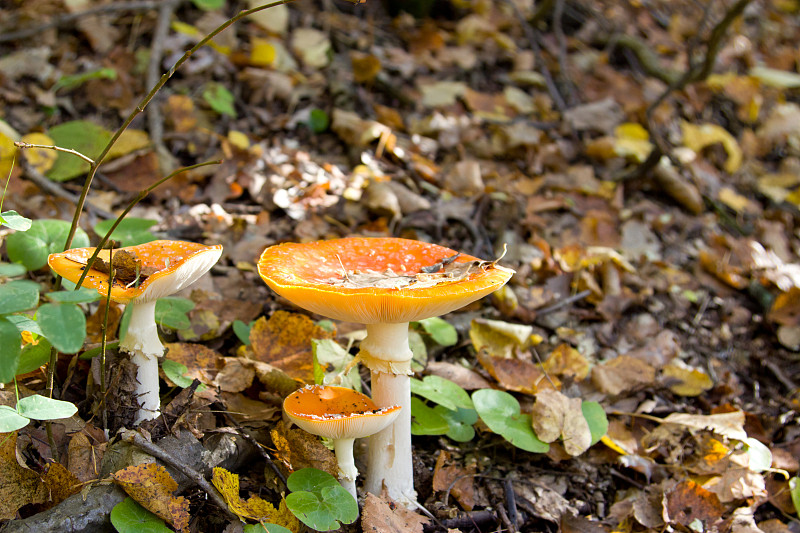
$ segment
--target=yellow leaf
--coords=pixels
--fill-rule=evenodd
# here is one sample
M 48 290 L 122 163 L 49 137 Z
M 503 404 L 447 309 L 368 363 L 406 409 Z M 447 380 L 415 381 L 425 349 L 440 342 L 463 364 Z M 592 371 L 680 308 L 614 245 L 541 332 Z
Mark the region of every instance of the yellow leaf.
M 1 132 L 0 133 L 0 179 L 6 179 L 9 175 L 12 169 L 15 154 L 17 149 L 14 145 L 14 141 Z
M 726 130 L 718 125 L 710 124 L 695 125 L 687 122 L 682 122 L 682 129 L 684 140 L 684 145 L 698 153 L 708 146 L 718 143 L 722 144 L 728 156 L 724 169 L 729 173 L 734 173 L 739 169 L 742 163 L 743 154 L 735 138 Z
M 243 520 L 249 519 L 281 525 L 292 531 L 299 531 L 300 527 L 298 519 L 287 509 L 284 499 L 282 499 L 278 509 L 268 502 L 257 496 L 252 496 L 246 501 L 239 496 L 239 477 L 223 468 L 214 467 L 212 477 L 212 483 L 219 490 L 231 511 Z
M 250 64 L 257 66 L 271 66 L 274 64 L 276 57 L 276 52 L 275 48 L 268 40 L 261 38 L 253 38 L 251 41 Z
M 125 468 L 111 475 L 116 483 L 122 486 L 129 496 L 150 511 L 171 524 L 179 531 L 188 528 L 189 522 L 189 503 L 183 496 L 175 497 L 173 493 L 179 486 L 164 467 L 155 463 L 145 463 Z
M 41 173 L 46 173 L 53 165 L 58 155 L 56 151 L 52 149 L 42 148 L 25 148 L 23 153 L 29 164 Z M 30 133 L 22 137 L 21 141 L 30 144 L 51 146 L 55 144 L 53 140 L 48 136 L 42 133 Z
M 615 137 L 614 148 L 616 155 L 628 158 L 638 162 L 643 162 L 649 155 L 652 150 L 653 145 L 649 142 L 649 133 L 641 124 L 635 123 L 625 123 L 616 127 L 615 132 Z
M 662 376 L 668 379 L 671 383 L 669 387 L 672 392 L 681 396 L 698 396 L 713 387 L 713 383 L 711 379 L 707 374 L 700 370 L 692 368 L 678 362 L 672 362 L 662 369 Z
M 116 143 L 110 150 L 108 154 L 109 159 L 117 158 L 147 147 L 150 145 L 150 139 L 147 133 L 143 130 L 127 129 L 120 136 Z
M 356 52 L 351 52 L 351 61 L 354 79 L 357 83 L 364 83 L 372 81 L 378 74 L 381 70 L 382 66 L 381 61 L 375 56 L 371 54 L 367 54 Z
M 234 147 L 244 151 L 248 149 L 250 145 L 250 141 L 246 134 L 242 132 L 234 130 L 228 132 L 227 139 L 230 143 Z

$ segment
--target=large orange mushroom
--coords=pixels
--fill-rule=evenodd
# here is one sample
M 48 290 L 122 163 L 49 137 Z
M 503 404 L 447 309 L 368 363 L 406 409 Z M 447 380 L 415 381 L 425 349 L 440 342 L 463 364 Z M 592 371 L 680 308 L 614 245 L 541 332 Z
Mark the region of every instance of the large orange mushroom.
M 116 249 L 112 258 L 111 250 L 101 250 L 91 269 L 86 274 L 82 286 L 96 289 L 103 297 L 108 294 L 110 282 L 110 297 L 113 301 L 131 306 L 131 314 L 126 334 L 120 341 L 120 350 L 130 354 L 132 360 L 137 366 L 137 397 L 140 407 L 136 418 L 137 422 L 158 417 L 160 413 L 158 366 L 158 357 L 163 356 L 164 348 L 159 338 L 155 316 L 155 306 L 158 298 L 171 295 L 192 284 L 218 261 L 222 251 L 222 245 L 209 246 L 183 241 L 157 240 L 140 245 Z M 86 269 L 88 261 L 96 249 L 90 247 L 73 249 L 49 255 L 48 262 L 51 269 L 66 279 L 77 283 Z M 114 276 L 110 275 L 112 265 Z
M 407 503 L 417 500 L 413 485 L 410 422 L 410 364 L 412 356 L 408 341 L 409 322 L 444 314 L 462 307 L 502 287 L 513 274 L 513 270 L 434 244 L 398 238 L 345 238 L 301 244 L 290 243 L 273 246 L 264 251 L 258 263 L 259 274 L 274 291 L 299 306 L 329 318 L 366 324 L 367 336 L 361 343 L 359 357 L 371 370 L 373 399 L 379 407 L 398 405 L 403 408 L 394 423 L 370 438 L 366 490 L 377 495 L 384 484 L 393 499 Z

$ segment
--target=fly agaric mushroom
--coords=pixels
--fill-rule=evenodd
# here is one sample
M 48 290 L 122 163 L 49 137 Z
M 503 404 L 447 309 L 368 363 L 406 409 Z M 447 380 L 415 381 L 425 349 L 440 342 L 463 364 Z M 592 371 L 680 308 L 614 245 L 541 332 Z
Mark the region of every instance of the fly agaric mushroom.
M 437 245 L 399 238 L 346 238 L 301 244 L 290 243 L 273 246 L 264 251 L 258 263 L 259 274 L 274 291 L 298 306 L 327 317 L 366 325 L 367 336 L 361 343 L 359 358 L 371 369 L 373 401 L 380 407 L 398 405 L 403 408 L 394 423 L 370 438 L 366 490 L 377 495 L 385 483 L 389 497 L 409 505 L 416 500 L 413 482 L 410 423 L 410 364 L 412 356 L 408 341 L 408 322 L 441 315 L 460 308 L 502 287 L 515 271 Z
M 111 300 L 132 306 L 127 332 L 119 344 L 120 350 L 130 354 L 132 360 L 138 367 L 137 375 L 138 387 L 136 392 L 140 406 L 135 422 L 156 418 L 160 413 L 158 358 L 164 355 L 164 347 L 159 339 L 155 316 L 155 306 L 158 299 L 175 293 L 190 285 L 211 268 L 218 260 L 222 251 L 222 245 L 209 246 L 183 241 L 158 240 L 139 245 L 116 249 L 112 258 L 110 250 L 101 250 L 81 285 L 95 289 L 103 296 L 108 295 L 111 265 L 113 269 L 113 282 L 110 293 Z M 76 248 L 61 253 L 51 254 L 48 259 L 49 267 L 59 275 L 73 282 L 80 279 L 95 248 Z
M 357 499 L 355 480 L 358 474 L 353 457 L 353 446 L 355 438 L 364 438 L 379 432 L 393 422 L 400 413 L 401 406 L 379 407 L 366 395 L 345 387 L 312 385 L 304 387 L 287 396 L 283 404 L 284 411 L 289 419 L 300 428 L 311 434 L 332 439 L 339 470 L 339 478 L 341 485 Z

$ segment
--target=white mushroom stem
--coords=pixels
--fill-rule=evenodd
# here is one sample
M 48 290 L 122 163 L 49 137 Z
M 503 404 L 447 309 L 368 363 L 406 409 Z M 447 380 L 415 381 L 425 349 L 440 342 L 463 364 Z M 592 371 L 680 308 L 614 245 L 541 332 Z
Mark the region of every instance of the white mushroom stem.
M 409 506 L 416 502 L 416 494 L 414 490 L 411 441 L 410 366 L 412 355 L 408 340 L 408 323 L 389 324 L 367 324 L 367 337 L 362 341 L 360 355 L 362 361 L 371 371 L 372 400 L 380 407 L 401 406 L 400 413 L 393 423 L 380 432 L 370 437 L 368 457 L 368 469 L 365 484 L 365 490 L 379 496 L 384 484 L 390 497 L 401 504 Z
M 155 317 L 155 309 L 156 301 L 130 303 L 131 313 L 127 331 L 124 337 L 120 342 L 120 350 L 130 354 L 132 362 L 138 366 L 136 395 L 140 408 L 135 418 L 136 423 L 146 420 L 157 418 L 160 414 L 158 359 L 164 352 L 164 347 L 159 338 Z
M 334 450 L 338 465 L 339 471 L 339 479 L 340 483 L 353 497 L 357 499 L 356 487 L 355 482 L 358 472 L 355 465 L 353 453 L 354 438 L 342 438 L 340 439 L 334 439 Z

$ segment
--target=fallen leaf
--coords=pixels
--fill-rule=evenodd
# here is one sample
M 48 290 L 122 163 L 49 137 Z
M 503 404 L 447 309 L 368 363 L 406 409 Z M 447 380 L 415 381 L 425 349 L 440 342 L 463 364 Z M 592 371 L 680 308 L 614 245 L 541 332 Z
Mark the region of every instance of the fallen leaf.
M 683 136 L 684 145 L 697 153 L 701 152 L 704 148 L 717 143 L 721 143 L 728 156 L 727 160 L 724 165 L 724 169 L 729 173 L 734 173 L 741 167 L 743 156 L 742 152 L 735 138 L 726 130 L 720 126 L 713 124 L 705 124 L 697 125 L 683 121 L 681 125 Z
M 708 415 L 695 415 L 684 413 L 672 413 L 663 419 L 663 423 L 676 424 L 683 426 L 692 430 L 705 430 L 712 431 L 717 434 L 734 440 L 744 441 L 748 438 L 744 428 L 745 418 L 744 411 L 738 411 Z
M 22 152 L 30 165 L 38 171 L 43 174 L 49 171 L 52 167 L 59 153 L 53 149 L 41 148 L 25 148 Z M 52 146 L 56 144 L 50 137 L 42 133 L 30 133 L 22 136 L 21 142 L 48 146 Z
M 70 440 L 67 451 L 69 470 L 81 482 L 86 482 L 99 478 L 100 465 L 107 445 L 107 442 L 103 442 L 93 446 L 88 436 L 83 432 L 77 432 Z
M 669 523 L 677 524 L 685 528 L 697 520 L 704 526 L 702 530 L 707 530 L 720 519 L 725 509 L 716 494 L 710 492 L 691 480 L 687 480 L 680 483 L 665 495 L 664 510 L 665 520 Z
M 189 502 L 182 496 L 175 497 L 173 493 L 178 489 L 177 483 L 163 466 L 153 463 L 144 463 L 122 469 L 112 474 L 114 481 L 118 484 L 136 501 L 147 509 L 174 526 L 179 531 L 188 528 L 190 516 L 189 511 Z
M 477 318 L 471 322 L 469 335 L 476 352 L 484 352 L 492 357 L 507 358 L 516 357 L 521 351 L 525 350 L 530 346 L 533 327 L 528 325 L 516 324 L 495 320 Z
M 293 471 L 309 467 L 323 470 L 338 478 L 339 468 L 334 454 L 322 444 L 319 438 L 298 428 L 289 428 L 281 421 L 271 430 L 270 435 L 280 458 L 289 471 Z
M 14 519 L 18 509 L 23 506 L 29 504 L 43 503 L 47 501 L 48 493 L 47 487 L 42 483 L 38 474 L 30 469 L 24 468 L 17 463 L 16 452 L 17 432 L 5 434 L 0 437 L 0 477 L 3 481 L 0 485 L 0 519 Z
M 655 379 L 655 369 L 647 363 L 637 358 L 631 357 L 624 354 L 598 365 L 592 368 L 591 379 L 594 385 L 603 393 L 613 395 L 618 395 L 653 383 Z
M 315 68 L 322 68 L 328 65 L 330 60 L 329 55 L 331 48 L 331 43 L 327 35 L 321 31 L 313 28 L 306 28 L 302 27 L 294 30 L 291 37 L 291 46 L 292 50 L 301 60 L 305 65 Z
M 42 480 L 49 493 L 49 505 L 56 505 L 70 496 L 79 492 L 82 487 L 81 481 L 69 470 L 60 463 L 54 462 L 46 465 L 44 475 Z
M 394 505 L 371 493 L 367 493 L 361 513 L 361 528 L 364 533 L 422 533 L 424 524 L 429 523 L 429 519 L 402 506 Z
M 568 344 L 564 343 L 553 349 L 542 364 L 542 368 L 544 372 L 551 376 L 555 376 L 562 379 L 568 377 L 578 381 L 585 379 L 590 374 L 591 366 L 588 360 L 577 350 Z
M 214 467 L 212 475 L 212 483 L 220 492 L 231 511 L 243 520 L 248 519 L 277 524 L 293 531 L 300 531 L 300 521 L 289 511 L 282 497 L 278 510 L 270 503 L 255 495 L 245 500 L 240 497 L 239 476 L 220 467 Z
M 582 400 L 578 398 L 569 398 L 560 392 L 552 390 L 543 390 L 535 394 L 536 400 L 531 413 L 533 428 L 538 438 L 544 442 L 549 443 L 562 438 L 565 451 L 570 455 L 575 456 L 579 455 L 588 449 L 591 444 L 591 431 L 582 411 Z
M 454 497 L 465 511 L 471 511 L 475 505 L 475 498 L 476 488 L 474 478 L 476 471 L 476 465 L 473 463 L 465 468 L 451 461 L 450 453 L 445 450 L 441 450 L 435 464 L 433 475 L 432 487 L 434 491 L 443 492 Z
M 165 356 L 169 360 L 177 362 L 185 366 L 188 370 L 183 375 L 190 379 L 197 379 L 202 383 L 206 385 L 214 385 L 214 379 L 219 371 L 224 368 L 225 360 L 221 354 L 216 351 L 201 344 L 193 343 L 177 343 L 166 343 L 167 352 Z M 237 391 L 229 391 L 226 387 L 221 389 L 231 392 L 239 392 Z
M 680 396 L 698 396 L 712 388 L 714 384 L 709 375 L 702 370 L 690 367 L 679 360 L 674 360 L 663 368 L 661 374 L 671 391 Z
M 512 359 L 492 356 L 480 350 L 477 355 L 479 363 L 505 389 L 532 395 L 543 389 L 551 389 L 560 387 L 560 382 L 554 377 L 548 378 L 539 365 L 520 359 Z

